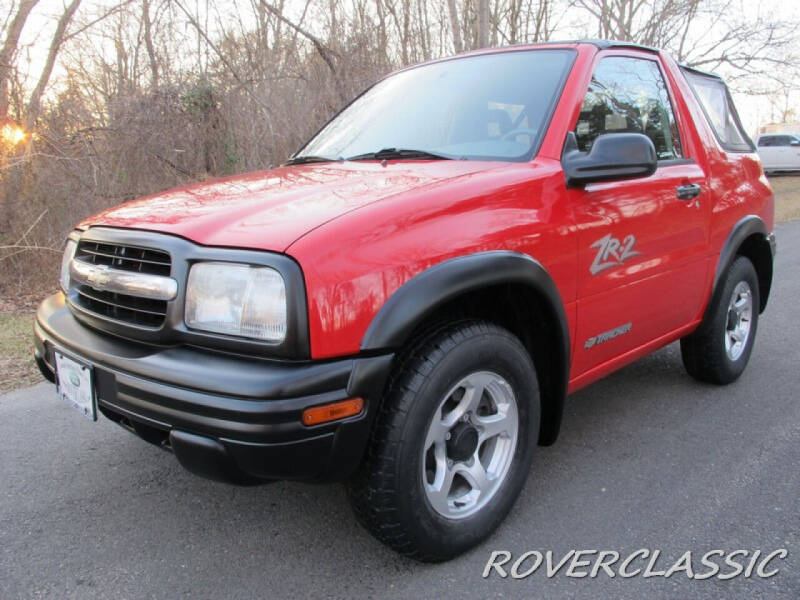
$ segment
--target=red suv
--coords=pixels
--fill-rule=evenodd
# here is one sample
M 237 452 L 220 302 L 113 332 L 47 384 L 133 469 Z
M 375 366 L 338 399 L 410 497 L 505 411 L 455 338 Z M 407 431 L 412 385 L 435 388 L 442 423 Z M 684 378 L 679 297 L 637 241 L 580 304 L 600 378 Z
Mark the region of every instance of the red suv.
M 580 41 L 489 50 L 419 65 L 390 75 L 354 99 L 281 168 L 175 189 L 105 211 L 84 221 L 70 234 L 63 259 L 60 291 L 41 303 L 35 328 L 37 362 L 63 398 L 93 420 L 99 412 L 139 436 L 174 453 L 183 466 L 200 475 L 241 484 L 281 478 L 314 481 L 347 480 L 357 518 L 382 542 L 420 560 L 446 560 L 483 540 L 505 517 L 527 478 L 535 448 L 556 441 L 566 395 L 673 341 L 680 340 L 683 363 L 694 378 L 723 385 L 740 377 L 752 351 L 758 320 L 769 296 L 773 265 L 773 195 L 721 78 L 679 66 L 670 56 L 650 48 L 603 41 Z

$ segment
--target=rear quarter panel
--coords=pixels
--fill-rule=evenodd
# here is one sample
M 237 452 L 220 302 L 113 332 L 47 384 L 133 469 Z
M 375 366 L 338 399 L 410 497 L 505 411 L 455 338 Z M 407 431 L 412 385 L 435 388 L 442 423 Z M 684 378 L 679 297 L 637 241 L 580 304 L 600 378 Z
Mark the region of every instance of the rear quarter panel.
M 721 147 L 687 80 L 672 61 L 671 77 L 683 96 L 684 109 L 690 116 L 702 147 L 697 150 L 698 155 L 703 155 L 702 164 L 707 173 L 712 199 L 710 226 L 710 243 L 718 261 L 723 246 L 734 225 L 746 215 L 758 215 L 764 222 L 769 232 L 774 229 L 774 194 L 764 172 L 757 152 L 728 152 Z
M 674 60 L 665 56 L 664 63 L 674 89 L 678 90 L 679 111 L 687 120 L 696 134 L 690 153 L 707 174 L 710 197 L 709 242 L 713 257 L 713 266 L 707 287 L 706 302 L 710 299 L 713 276 L 723 247 L 735 224 L 747 215 L 758 215 L 764 222 L 769 232 L 774 229 L 774 194 L 763 170 L 757 152 L 728 152 L 721 147 L 690 85 Z

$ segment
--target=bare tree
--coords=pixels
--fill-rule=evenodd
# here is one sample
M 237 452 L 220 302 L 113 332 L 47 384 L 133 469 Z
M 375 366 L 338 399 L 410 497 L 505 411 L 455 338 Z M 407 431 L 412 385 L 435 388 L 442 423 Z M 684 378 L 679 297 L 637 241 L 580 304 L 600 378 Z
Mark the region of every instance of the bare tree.
M 448 13 L 455 52 L 459 53 L 463 51 L 463 44 L 461 34 L 461 26 L 459 21 L 458 12 L 455 0 L 447 0 Z
M 555 31 L 556 23 L 553 16 L 556 0 L 510 0 L 506 2 L 498 1 L 495 5 L 495 10 L 493 22 L 494 33 L 498 44 L 514 44 L 524 42 L 541 42 L 549 40 Z
M 478 0 L 478 48 L 486 48 L 489 44 L 489 0 Z
M 281 10 L 262 0 L 261 3 L 265 9 L 274 15 L 279 20 L 310 41 L 330 70 L 336 81 L 340 97 L 343 102 L 347 100 L 343 90 L 342 81 L 336 65 L 336 60 L 341 57 L 319 38 L 300 26 L 294 23 L 284 16 Z
M 151 89 L 158 89 L 158 64 L 152 36 L 152 25 L 150 13 L 150 4 L 149 0 L 142 0 L 142 18 L 145 44 L 148 56 L 151 73 Z
M 38 118 L 41 104 L 41 97 L 50 79 L 55 63 L 56 59 L 68 26 L 80 4 L 81 0 L 72 0 L 59 19 L 51 41 L 46 60 L 38 81 L 31 95 L 26 108 L 26 129 L 31 129 Z
M 742 13 L 733 0 L 577 0 L 577 5 L 591 17 L 597 37 L 635 42 L 645 45 L 669 49 L 678 60 L 699 68 L 714 69 L 726 65 L 741 74 L 763 70 L 766 65 L 787 65 L 796 62 L 797 56 L 789 50 L 795 46 L 800 30 L 797 22 L 787 22 L 761 14 L 759 0 L 753 0 L 748 6 L 755 10 Z
M 16 12 L 8 27 L 5 40 L 0 51 L 0 118 L 7 117 L 9 105 L 8 91 L 8 87 L 13 68 L 13 61 L 19 43 L 19 39 L 27 19 L 31 11 L 39 0 L 21 0 Z

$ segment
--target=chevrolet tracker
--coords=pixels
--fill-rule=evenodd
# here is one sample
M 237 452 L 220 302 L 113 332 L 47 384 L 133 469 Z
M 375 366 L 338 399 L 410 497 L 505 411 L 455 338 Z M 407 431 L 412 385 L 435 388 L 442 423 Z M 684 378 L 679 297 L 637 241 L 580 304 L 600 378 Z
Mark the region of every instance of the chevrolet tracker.
M 338 114 L 281 167 L 175 189 L 113 208 L 82 221 L 67 238 L 58 292 L 42 302 L 35 323 L 36 361 L 61 396 L 92 420 L 100 414 L 173 453 L 184 467 L 201 476 L 242 484 L 271 480 L 346 481 L 358 520 L 381 541 L 402 553 L 426 561 L 447 560 L 485 539 L 506 516 L 528 477 L 535 448 L 556 442 L 566 395 L 677 339 L 688 374 L 701 381 L 727 385 L 741 376 L 752 352 L 760 314 L 767 304 L 774 269 L 773 195 L 722 79 L 684 67 L 656 49 L 605 41 L 579 41 L 487 50 L 407 68 L 376 83 Z

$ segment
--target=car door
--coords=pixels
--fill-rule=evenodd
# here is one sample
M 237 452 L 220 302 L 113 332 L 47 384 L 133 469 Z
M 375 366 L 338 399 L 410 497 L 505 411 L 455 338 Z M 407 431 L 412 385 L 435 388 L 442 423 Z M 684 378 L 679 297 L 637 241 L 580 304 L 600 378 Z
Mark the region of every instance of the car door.
M 794 136 L 788 135 L 775 136 L 776 142 L 776 148 L 779 154 L 778 162 L 779 162 L 778 168 L 785 169 L 795 169 L 800 168 L 800 143 Z
M 785 169 L 789 167 L 790 159 L 789 161 L 790 136 L 782 135 L 775 135 L 771 147 L 774 153 L 774 163 L 776 169 Z
M 592 184 L 570 192 L 578 239 L 578 311 L 573 368 L 574 377 L 602 367 L 603 363 L 649 345 L 697 319 L 704 297 L 709 266 L 708 223 L 709 202 L 706 175 L 692 157 L 686 155 L 667 82 L 655 56 L 636 54 L 602 56 L 597 63 L 574 130 L 580 149 L 586 151 L 600 134 L 642 132 L 653 141 L 659 161 L 656 172 L 648 178 Z
M 776 138 L 779 136 L 769 135 L 763 135 L 759 137 L 757 144 L 757 151 L 761 160 L 763 168 L 767 170 L 775 169 L 779 168 L 780 155 L 779 157 L 780 149 L 776 142 Z
M 795 170 L 800 169 L 800 139 L 796 136 L 791 136 L 788 153 L 789 153 L 789 159 L 788 161 L 790 169 Z

